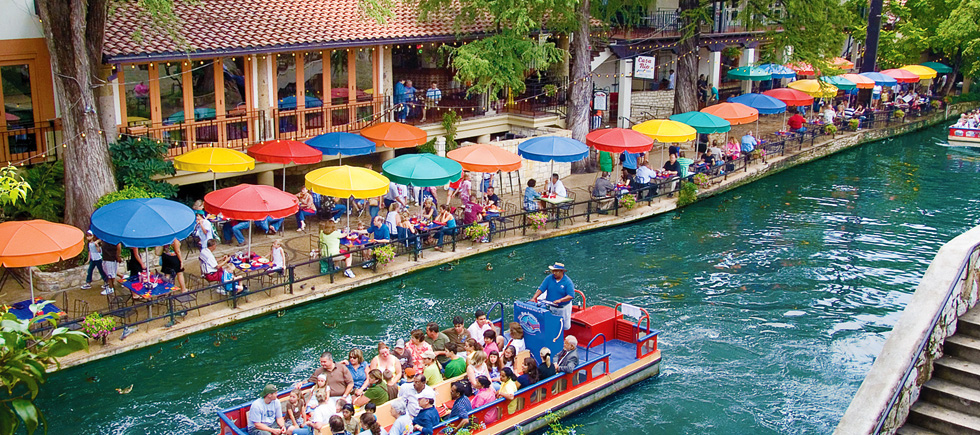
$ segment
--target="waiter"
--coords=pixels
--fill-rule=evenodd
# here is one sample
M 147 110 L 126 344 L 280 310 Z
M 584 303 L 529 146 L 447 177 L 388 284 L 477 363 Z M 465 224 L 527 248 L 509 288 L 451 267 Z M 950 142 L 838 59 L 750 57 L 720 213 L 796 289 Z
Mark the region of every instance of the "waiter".
M 551 272 L 551 276 L 546 277 L 535 293 L 531 300 L 533 302 L 538 302 L 538 298 L 544 293 L 544 300 L 548 302 L 550 311 L 556 316 L 560 316 L 563 320 L 563 329 L 566 330 L 570 329 L 571 304 L 575 294 L 574 285 L 570 278 L 565 275 L 566 269 L 563 263 L 555 263 L 548 268 Z

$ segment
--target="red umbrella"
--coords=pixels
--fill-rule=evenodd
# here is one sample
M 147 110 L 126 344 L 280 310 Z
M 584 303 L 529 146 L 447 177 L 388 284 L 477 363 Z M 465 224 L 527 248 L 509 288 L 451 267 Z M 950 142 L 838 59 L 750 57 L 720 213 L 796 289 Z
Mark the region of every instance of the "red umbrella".
M 647 152 L 651 150 L 653 145 L 653 141 L 650 137 L 631 129 L 617 128 L 607 128 L 593 131 L 586 136 L 586 144 L 600 151 L 604 151 L 612 153 L 620 153 L 625 152 L 636 153 Z
M 360 134 L 364 137 L 370 140 L 379 146 L 385 146 L 391 148 L 408 148 L 423 144 L 427 141 L 427 133 L 419 128 L 407 124 L 392 122 L 384 122 L 366 128 L 361 130 Z
M 518 155 L 499 147 L 487 144 L 477 144 L 463 147 L 462 147 L 447 153 L 447 157 L 459 163 L 465 170 L 486 173 L 493 173 L 497 171 L 511 172 L 520 168 L 522 164 L 522 158 Z
M 247 154 L 259 161 L 269 163 L 276 163 L 283 164 L 283 190 L 285 190 L 285 165 L 290 163 L 301 164 L 312 164 L 322 162 L 322 152 L 302 142 L 287 140 L 270 140 L 254 145 L 247 150 Z
M 814 75 L 816 71 L 814 67 L 808 63 L 804 62 L 793 62 L 791 63 L 787 63 L 785 66 L 795 71 L 796 71 L 797 75 Z
M 236 186 L 213 191 L 204 196 L 205 211 L 212 214 L 221 214 L 228 219 L 252 221 L 262 220 L 268 217 L 279 219 L 295 214 L 298 210 L 298 201 L 295 196 L 271 186 L 259 185 L 241 184 Z M 249 252 L 251 243 L 251 226 L 249 226 Z
M 895 79 L 899 83 L 915 83 L 920 81 L 920 77 L 916 74 L 904 69 L 887 69 L 880 72 Z
M 701 112 L 711 114 L 722 118 L 734 125 L 744 124 L 758 120 L 759 113 L 758 110 L 740 103 L 736 103 L 724 102 L 707 107 L 701 110 Z
M 813 103 L 813 97 L 803 92 L 794 89 L 786 88 L 779 88 L 763 92 L 763 94 L 780 100 L 789 106 L 796 107 L 809 105 Z

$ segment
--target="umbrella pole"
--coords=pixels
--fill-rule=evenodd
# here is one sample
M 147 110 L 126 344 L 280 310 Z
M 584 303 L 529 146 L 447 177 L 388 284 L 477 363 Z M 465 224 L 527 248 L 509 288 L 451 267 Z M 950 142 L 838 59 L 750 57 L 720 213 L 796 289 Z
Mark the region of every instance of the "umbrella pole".
M 213 176 L 213 190 L 217 190 L 216 187 L 216 172 L 212 172 Z
M 350 230 L 350 217 L 351 213 L 350 206 L 350 196 L 348 196 L 346 200 L 347 206 L 345 214 L 346 214 L 347 220 L 347 225 L 348 233 Z
M 282 179 L 283 185 L 282 189 L 284 193 L 286 190 L 286 164 L 283 164 L 283 174 Z
M 33 304 L 35 296 L 34 295 L 33 278 L 32 267 L 28 265 L 28 270 L 30 286 L 31 297 L 30 304 Z
M 251 260 L 250 256 L 251 250 L 252 235 L 252 231 L 253 221 L 249 221 L 249 233 L 247 249 L 246 255 L 249 255 L 249 261 Z

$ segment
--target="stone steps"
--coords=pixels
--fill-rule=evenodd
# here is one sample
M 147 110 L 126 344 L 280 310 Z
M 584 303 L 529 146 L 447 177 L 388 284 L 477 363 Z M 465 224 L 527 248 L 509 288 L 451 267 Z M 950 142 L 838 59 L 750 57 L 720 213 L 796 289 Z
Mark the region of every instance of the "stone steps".
M 966 414 L 980 417 L 980 391 L 943 379 L 934 378 L 924 384 L 920 394 L 919 400 L 924 401 Z
M 912 425 L 906 424 L 900 428 L 896 433 L 898 435 L 941 435 L 940 433 Z
M 980 311 L 974 309 L 969 311 L 958 319 L 957 328 L 957 334 L 965 334 L 976 338 L 980 338 Z
M 965 360 L 948 355 L 941 358 L 934 363 L 934 378 L 940 378 L 963 385 L 967 387 L 980 390 L 980 363 Z
M 967 434 L 980 435 L 980 417 L 975 416 L 955 411 L 927 402 L 919 401 L 912 406 L 907 422 L 919 427 L 946 435 L 954 435 Z
M 980 362 L 980 339 L 965 335 L 956 334 L 947 338 L 944 345 L 945 353 L 969 361 Z

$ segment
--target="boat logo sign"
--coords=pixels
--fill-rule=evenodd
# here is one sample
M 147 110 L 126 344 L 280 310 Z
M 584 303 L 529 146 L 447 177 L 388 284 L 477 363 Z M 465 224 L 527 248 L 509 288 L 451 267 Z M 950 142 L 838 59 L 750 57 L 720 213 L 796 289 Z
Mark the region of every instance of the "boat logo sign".
M 541 325 L 538 319 L 532 314 L 528 312 L 524 312 L 519 315 L 518 321 L 520 325 L 524 330 L 528 334 L 534 335 L 541 331 Z

